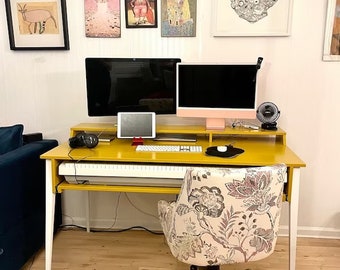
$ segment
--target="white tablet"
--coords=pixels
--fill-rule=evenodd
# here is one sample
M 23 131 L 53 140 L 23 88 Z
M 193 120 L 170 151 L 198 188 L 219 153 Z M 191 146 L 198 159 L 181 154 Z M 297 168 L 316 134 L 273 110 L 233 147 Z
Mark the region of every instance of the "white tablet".
M 156 138 L 156 114 L 153 112 L 119 112 L 117 115 L 117 138 Z

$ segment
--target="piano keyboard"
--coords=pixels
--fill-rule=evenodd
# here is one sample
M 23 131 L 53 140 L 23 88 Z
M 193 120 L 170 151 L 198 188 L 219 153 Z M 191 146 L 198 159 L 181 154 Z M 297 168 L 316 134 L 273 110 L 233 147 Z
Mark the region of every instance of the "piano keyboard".
M 180 187 L 186 171 L 193 166 L 175 165 L 162 165 L 140 164 L 105 163 L 85 162 L 74 162 L 64 161 L 59 166 L 59 175 L 63 175 L 67 182 L 74 184 L 86 184 L 119 185 L 159 186 L 173 186 Z

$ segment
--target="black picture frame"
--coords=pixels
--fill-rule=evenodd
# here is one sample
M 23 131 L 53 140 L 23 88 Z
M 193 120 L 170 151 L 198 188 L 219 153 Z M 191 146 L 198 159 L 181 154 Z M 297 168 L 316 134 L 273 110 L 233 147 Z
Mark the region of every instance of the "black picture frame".
M 145 0 L 143 1 L 147 2 L 146 9 L 146 16 L 142 16 L 144 12 L 142 6 L 138 9 L 137 8 L 135 4 L 135 2 L 140 0 L 125 0 L 125 12 L 126 28 L 157 28 L 158 24 L 157 3 L 158 0 Z M 138 10 L 138 14 L 139 15 L 136 15 L 137 13 Z
M 66 0 L 43 1 L 27 0 L 24 3 L 19 0 L 5 0 L 10 49 L 13 50 L 70 50 L 67 23 L 67 17 Z M 37 17 L 42 17 L 46 18 L 45 20 L 37 19 Z

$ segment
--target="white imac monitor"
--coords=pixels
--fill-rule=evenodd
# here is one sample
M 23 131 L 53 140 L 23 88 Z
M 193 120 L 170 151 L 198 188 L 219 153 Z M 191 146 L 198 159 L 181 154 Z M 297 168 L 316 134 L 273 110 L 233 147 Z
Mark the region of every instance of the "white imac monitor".
M 156 138 L 156 116 L 154 112 L 119 112 L 117 115 L 117 138 L 130 138 L 132 139 L 137 138 Z
M 177 98 L 176 102 L 177 110 L 177 116 L 182 117 L 198 117 L 206 119 L 206 127 L 208 130 L 213 129 L 225 129 L 225 119 L 256 119 L 256 113 L 257 72 L 260 68 L 260 66 L 263 58 L 259 58 L 257 64 L 232 64 L 200 63 L 177 63 L 177 70 L 176 84 Z

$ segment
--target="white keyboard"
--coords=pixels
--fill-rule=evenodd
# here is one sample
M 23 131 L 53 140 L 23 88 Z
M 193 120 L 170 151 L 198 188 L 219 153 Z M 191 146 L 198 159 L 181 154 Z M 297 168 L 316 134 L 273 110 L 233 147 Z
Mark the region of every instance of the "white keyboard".
M 136 163 L 132 164 L 128 163 L 110 163 L 88 162 L 76 162 L 64 161 L 59 166 L 59 175 L 63 175 L 65 177 L 66 181 L 72 184 L 85 184 L 118 185 L 157 186 L 180 187 L 187 169 L 194 166 L 176 165 L 169 164 L 165 165 L 141 164 Z
M 94 176 L 119 177 L 138 177 L 142 178 L 146 177 L 151 178 L 166 178 L 183 179 L 187 168 L 191 166 L 173 165 L 157 165 L 132 163 L 108 163 L 86 162 L 73 162 L 63 161 L 59 166 L 59 175 Z
M 191 152 L 198 153 L 202 152 L 202 146 L 192 145 L 139 145 L 136 147 L 136 151 L 153 152 Z

